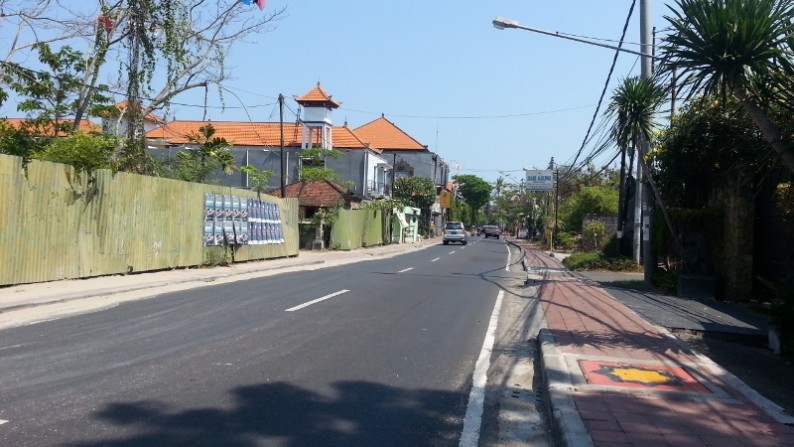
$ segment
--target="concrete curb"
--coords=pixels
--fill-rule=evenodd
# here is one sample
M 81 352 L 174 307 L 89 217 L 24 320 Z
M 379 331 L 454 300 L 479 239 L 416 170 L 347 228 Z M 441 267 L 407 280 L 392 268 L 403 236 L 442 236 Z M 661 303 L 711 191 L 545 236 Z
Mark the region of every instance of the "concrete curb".
M 550 329 L 541 329 L 537 338 L 539 348 L 543 382 L 545 386 L 545 400 L 553 433 L 560 445 L 572 447 L 590 447 L 594 444 L 570 394 L 573 388 L 571 376 L 564 359 L 558 350 Z
M 594 443 L 569 392 L 574 389 L 573 380 L 564 358 L 557 348 L 556 342 L 550 330 L 544 327 L 539 332 L 536 340 L 540 357 L 542 380 L 545 389 L 544 400 L 555 441 L 560 445 L 570 447 L 593 447 Z M 522 260 L 522 265 L 527 275 L 527 283 L 541 278 L 537 278 L 528 271 L 525 256 Z M 506 241 L 526 253 L 523 247 L 512 241 Z M 545 314 L 543 320 L 545 326 Z
M 114 287 L 110 287 L 69 293 L 50 300 L 0 307 L 0 313 L 9 312 L 84 299 L 102 296 L 108 296 L 156 288 L 193 282 L 203 282 L 210 283 L 220 279 L 253 274 L 264 271 L 273 271 L 283 269 L 323 264 L 325 260 L 317 260 L 313 261 L 302 261 L 254 270 L 243 270 L 220 273 L 202 277 L 190 276 L 178 279 L 161 280 Z M 196 272 L 203 270 L 197 267 Z
M 380 259 L 423 249 L 439 242 L 431 238 L 415 243 L 372 247 L 371 251 L 366 249 L 340 253 L 333 251 L 311 254 L 308 260 L 297 257 L 287 257 L 261 261 L 253 261 L 234 264 L 215 271 L 211 268 L 200 267 L 138 273 L 131 275 L 111 275 L 65 281 L 77 281 L 106 280 L 114 277 L 123 278 L 124 284 L 117 285 L 107 284 L 88 286 L 75 290 L 67 291 L 51 288 L 37 292 L 27 292 L 29 302 L 18 299 L 4 303 L 0 302 L 0 314 L 97 297 L 108 297 L 128 293 L 144 291 L 163 287 L 195 283 L 207 283 L 239 277 L 258 277 L 282 270 L 326 264 L 330 266 Z M 30 286 L 58 283 L 54 281 L 45 283 L 35 283 Z M 166 273 L 168 278 L 158 278 L 153 276 Z M 185 276 L 175 276 L 182 272 Z M 130 281 L 134 277 L 138 281 Z

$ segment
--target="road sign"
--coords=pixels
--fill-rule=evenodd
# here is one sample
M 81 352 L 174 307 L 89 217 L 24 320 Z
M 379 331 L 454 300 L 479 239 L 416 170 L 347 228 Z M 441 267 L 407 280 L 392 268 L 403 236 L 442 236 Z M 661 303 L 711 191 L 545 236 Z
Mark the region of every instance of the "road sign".
M 552 170 L 526 170 L 526 191 L 554 191 L 554 176 Z

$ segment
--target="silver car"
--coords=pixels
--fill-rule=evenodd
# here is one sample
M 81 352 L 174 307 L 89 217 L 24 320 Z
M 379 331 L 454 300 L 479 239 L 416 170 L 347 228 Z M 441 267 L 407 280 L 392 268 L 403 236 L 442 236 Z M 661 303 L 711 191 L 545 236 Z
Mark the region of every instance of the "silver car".
M 446 224 L 444 229 L 443 238 L 443 244 L 447 245 L 451 242 L 458 242 L 464 245 L 468 244 L 467 243 L 467 234 L 464 225 L 460 222 L 455 221 L 451 221 Z

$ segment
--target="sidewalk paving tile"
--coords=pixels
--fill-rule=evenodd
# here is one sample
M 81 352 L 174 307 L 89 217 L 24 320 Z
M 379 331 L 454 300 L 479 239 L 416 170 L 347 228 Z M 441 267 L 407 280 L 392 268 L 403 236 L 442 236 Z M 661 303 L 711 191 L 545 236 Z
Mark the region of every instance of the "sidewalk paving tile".
M 556 258 L 529 246 L 523 241 L 510 240 L 524 249 L 529 274 L 542 273 L 542 278 L 536 282 L 549 336 L 539 337 L 547 389 L 561 401 L 558 394 L 562 391 L 570 395 L 581 422 L 562 420 L 553 421 L 564 445 L 625 446 L 771 446 L 794 445 L 792 418 L 780 412 L 766 412 L 775 406 L 744 386 L 736 379 L 726 380 L 730 374 L 697 353 L 659 326 L 653 325 L 605 291 L 598 283 L 565 271 Z M 590 438 L 572 437 L 564 432 L 569 429 L 578 430 L 580 425 L 584 426 Z M 560 413 L 553 408 L 555 399 L 550 399 L 552 419 Z M 710 314 L 722 319 L 717 310 Z

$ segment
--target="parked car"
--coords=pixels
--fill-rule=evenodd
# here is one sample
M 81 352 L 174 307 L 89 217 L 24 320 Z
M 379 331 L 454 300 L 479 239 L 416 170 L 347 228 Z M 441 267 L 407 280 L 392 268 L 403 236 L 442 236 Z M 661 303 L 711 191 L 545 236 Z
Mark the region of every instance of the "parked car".
M 494 225 L 487 225 L 483 227 L 483 233 L 485 237 L 485 238 L 492 237 L 499 239 L 499 238 L 501 234 L 501 230 L 498 226 Z
M 447 245 L 451 242 L 458 242 L 466 246 L 468 237 L 464 226 L 461 222 L 453 221 L 449 221 L 445 226 L 443 236 L 443 244 Z

